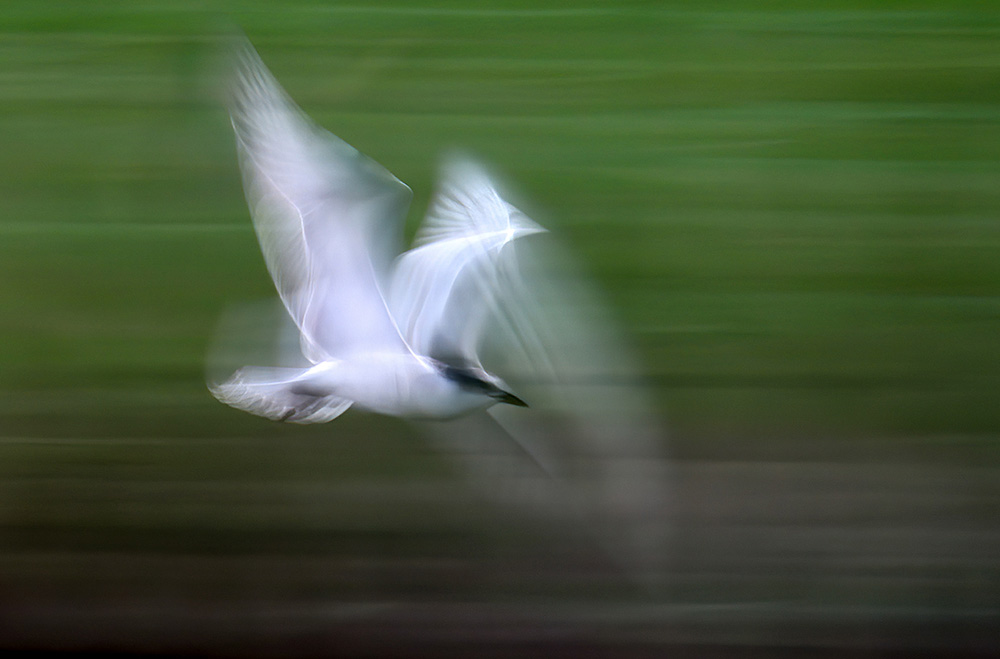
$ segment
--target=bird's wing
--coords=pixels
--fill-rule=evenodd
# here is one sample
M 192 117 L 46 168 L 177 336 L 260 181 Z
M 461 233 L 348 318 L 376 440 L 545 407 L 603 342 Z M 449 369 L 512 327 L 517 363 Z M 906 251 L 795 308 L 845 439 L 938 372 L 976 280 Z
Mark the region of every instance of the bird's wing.
M 378 164 L 333 135 L 314 125 L 285 93 L 248 42 L 239 49 L 230 100 L 230 110 L 247 200 L 264 257 L 281 299 L 301 333 L 303 353 L 313 362 L 341 356 L 356 350 L 400 350 L 407 349 L 386 307 L 383 291 L 411 196 L 410 189 Z
M 389 294 L 390 307 L 402 334 L 415 352 L 446 360 L 477 362 L 478 344 L 489 329 L 485 323 L 490 316 L 503 315 L 500 296 L 505 283 L 502 279 L 504 272 L 498 265 L 501 258 L 513 257 L 514 241 L 518 238 L 545 230 L 500 196 L 487 175 L 480 167 L 467 160 L 453 160 L 444 169 L 440 186 L 412 248 L 397 259 Z
M 662 429 L 640 382 L 635 361 L 596 291 L 570 257 L 547 234 L 530 240 L 513 239 L 542 229 L 506 201 L 482 170 L 461 162 L 448 170 L 414 248 L 398 260 L 390 299 L 398 321 L 410 343 L 429 355 L 455 353 L 460 358 L 481 363 L 489 372 L 500 376 L 531 408 L 495 405 L 487 411 L 509 436 L 504 448 L 486 438 L 498 435 L 487 428 L 487 415 L 461 421 L 474 427 L 439 425 L 439 436 L 489 496 L 526 503 L 525 511 L 585 520 L 587 528 L 630 575 L 651 586 L 663 568 L 670 505 Z
M 626 341 L 593 287 L 558 247 L 539 240 L 537 244 L 526 244 L 518 252 L 522 289 L 508 293 L 519 322 L 492 333 L 480 352 L 485 369 L 501 376 L 531 409 L 496 404 L 487 411 L 558 483 L 559 501 L 568 502 L 567 510 L 585 521 L 589 533 L 624 573 L 646 588 L 661 587 L 667 561 L 668 537 L 672 516 L 669 464 L 665 455 L 665 433 Z M 535 472 L 534 464 L 524 464 L 522 471 Z
M 553 476 L 555 493 L 544 495 L 559 502 L 568 513 L 584 520 L 589 533 L 624 573 L 645 587 L 662 585 L 673 509 L 664 431 L 624 335 L 594 287 L 564 251 L 547 236 L 519 245 L 517 272 L 506 277 L 512 286 L 504 292 L 508 320 L 495 324 L 479 353 L 485 369 L 502 377 L 514 392 L 532 407 L 528 409 L 496 404 L 487 411 L 533 459 L 522 461 L 522 475 L 537 473 L 536 463 Z M 530 510 L 546 510 L 544 503 L 532 503 Z
M 298 390 L 296 384 L 308 370 L 304 368 L 262 367 L 245 367 L 238 370 L 224 383 L 210 386 L 211 393 L 220 401 L 238 409 L 269 419 L 304 424 L 329 422 L 351 407 L 352 401 L 334 396 L 313 396 Z

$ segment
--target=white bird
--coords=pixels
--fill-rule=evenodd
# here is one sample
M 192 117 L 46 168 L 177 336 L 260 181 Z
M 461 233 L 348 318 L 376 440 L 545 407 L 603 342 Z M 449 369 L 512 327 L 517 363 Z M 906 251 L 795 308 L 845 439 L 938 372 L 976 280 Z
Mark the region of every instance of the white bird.
M 283 304 L 300 332 L 301 350 L 312 365 L 306 368 L 245 367 L 211 390 L 220 401 L 267 418 L 303 423 L 330 421 L 352 405 L 383 414 L 414 418 L 448 418 L 498 403 L 526 406 L 499 378 L 485 371 L 469 345 L 447 345 L 457 334 L 451 324 L 475 322 L 457 317 L 453 307 L 465 279 L 476 277 L 512 240 L 544 230 L 500 198 L 487 177 L 471 163 L 455 163 L 413 249 L 391 261 L 411 196 L 410 189 L 386 170 L 333 135 L 320 130 L 289 99 L 249 45 L 242 50 L 233 93 L 231 111 L 246 195 L 264 257 Z
M 491 496 L 578 513 L 593 521 L 594 532 L 630 570 L 648 575 L 661 567 L 667 503 L 658 425 L 635 378 L 631 361 L 593 294 L 560 253 L 551 249 L 540 256 L 531 248 L 545 230 L 504 199 L 483 169 L 465 159 L 446 165 L 441 184 L 410 250 L 398 254 L 402 229 L 412 191 L 380 165 L 309 120 L 280 87 L 249 43 L 239 50 L 230 109 L 248 204 L 266 264 L 297 337 L 296 355 L 278 366 L 244 366 L 210 390 L 221 402 L 267 418 L 298 423 L 328 422 L 352 406 L 392 416 L 428 419 L 464 418 L 441 425 L 440 433 Z M 486 408 L 493 419 L 475 412 Z

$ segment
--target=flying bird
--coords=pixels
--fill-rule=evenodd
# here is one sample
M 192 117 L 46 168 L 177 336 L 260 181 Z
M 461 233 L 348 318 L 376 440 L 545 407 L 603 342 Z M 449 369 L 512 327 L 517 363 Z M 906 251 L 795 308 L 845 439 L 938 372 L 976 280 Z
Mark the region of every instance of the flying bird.
M 649 573 L 662 562 L 664 516 L 669 504 L 660 452 L 662 433 L 636 380 L 631 360 L 596 296 L 557 247 L 541 247 L 547 231 L 508 201 L 485 168 L 464 157 L 446 161 L 438 188 L 410 250 L 400 251 L 402 228 L 413 193 L 384 167 L 311 121 L 287 95 L 248 42 L 238 49 L 229 106 L 247 202 L 263 257 L 297 341 L 294 354 L 279 364 L 246 365 L 209 387 L 217 399 L 233 407 L 271 419 L 296 423 L 328 423 L 351 407 L 409 419 L 451 420 L 436 433 L 490 493 L 541 508 L 558 499 L 557 509 L 580 511 L 623 563 Z M 506 442 L 512 453 L 496 449 Z

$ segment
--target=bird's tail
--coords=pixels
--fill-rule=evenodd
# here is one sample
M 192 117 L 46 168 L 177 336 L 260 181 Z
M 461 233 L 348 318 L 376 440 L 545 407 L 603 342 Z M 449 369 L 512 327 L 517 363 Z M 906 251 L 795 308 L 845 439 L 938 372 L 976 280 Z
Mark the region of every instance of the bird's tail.
M 241 410 L 274 420 L 304 424 L 327 422 L 337 417 L 351 406 L 352 401 L 330 395 L 319 395 L 303 385 L 301 377 L 310 369 L 306 368 L 244 367 L 236 371 L 225 383 L 209 386 L 210 391 L 220 401 Z

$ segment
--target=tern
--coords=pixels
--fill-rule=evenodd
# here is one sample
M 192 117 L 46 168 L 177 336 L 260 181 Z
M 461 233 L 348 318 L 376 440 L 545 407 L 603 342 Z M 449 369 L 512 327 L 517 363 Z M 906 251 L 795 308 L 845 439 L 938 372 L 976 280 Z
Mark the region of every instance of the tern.
M 412 248 L 393 261 L 393 235 L 400 233 L 412 194 L 410 188 L 377 163 L 311 122 L 286 94 L 249 44 L 240 52 L 230 109 L 246 196 L 265 261 L 284 306 L 299 331 L 302 351 L 310 367 L 245 367 L 211 390 L 220 401 L 260 416 L 297 423 L 329 422 L 353 405 L 369 411 L 406 418 L 450 418 L 499 403 L 527 406 L 500 378 L 486 371 L 469 345 L 454 345 L 455 323 L 475 323 L 459 306 L 464 280 L 476 278 L 513 241 L 544 230 L 501 197 L 483 170 L 469 160 L 450 163 L 438 198 Z
M 432 433 L 445 450 L 456 455 L 488 496 L 579 520 L 581 516 L 615 560 L 648 583 L 662 565 L 668 498 L 659 424 L 637 379 L 633 362 L 601 302 L 563 252 L 551 243 L 539 250 L 549 233 L 506 199 L 487 170 L 467 157 L 449 159 L 411 249 L 400 250 L 402 228 L 412 196 L 411 190 L 383 167 L 311 121 L 288 96 L 248 42 L 237 49 L 229 109 L 248 206 L 264 260 L 283 306 L 284 324 L 295 341 L 272 363 L 242 366 L 208 385 L 217 399 L 233 407 L 274 420 L 303 424 L 330 422 L 351 407 L 406 419 L 443 420 Z M 221 343 L 239 341 L 226 334 Z

